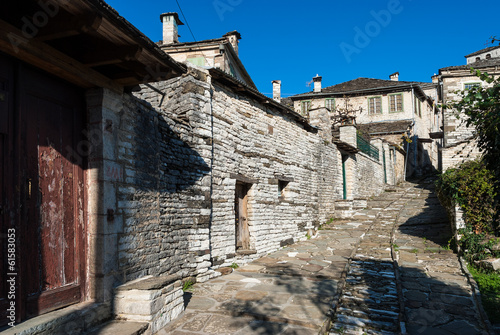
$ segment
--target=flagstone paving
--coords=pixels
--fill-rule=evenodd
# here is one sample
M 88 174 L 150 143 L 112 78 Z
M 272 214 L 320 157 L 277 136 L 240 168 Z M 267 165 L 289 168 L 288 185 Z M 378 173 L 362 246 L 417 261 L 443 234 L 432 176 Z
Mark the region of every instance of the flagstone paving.
M 405 183 L 389 189 L 378 197 L 368 201 L 368 208 L 356 213 L 351 220 L 335 221 L 323 227 L 316 237 L 289 246 L 259 259 L 230 273 L 204 283 L 194 284 L 192 292 L 186 292 L 186 310 L 181 316 L 159 332 L 159 334 L 229 334 L 233 335 L 254 334 L 306 335 L 313 334 L 396 334 L 405 332 L 411 334 L 488 334 L 488 329 L 467 278 L 456 255 L 445 248 L 451 231 L 445 214 L 433 192 L 430 180 L 419 184 Z

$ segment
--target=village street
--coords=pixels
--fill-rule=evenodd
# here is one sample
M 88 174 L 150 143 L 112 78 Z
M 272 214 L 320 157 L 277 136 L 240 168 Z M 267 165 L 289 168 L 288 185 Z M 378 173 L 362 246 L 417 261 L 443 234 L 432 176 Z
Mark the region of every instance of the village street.
M 456 255 L 446 247 L 450 232 L 446 214 L 433 191 L 432 180 L 416 183 L 404 182 L 397 187 L 391 187 L 379 196 L 368 201 L 368 208 L 360 211 L 350 220 L 336 221 L 322 227 L 317 236 L 287 247 L 220 277 L 194 286 L 192 291 L 187 293 L 186 310 L 179 318 L 160 331 L 159 334 L 233 334 L 237 335 L 250 334 L 391 334 L 403 332 L 410 334 L 488 334 L 490 325 L 485 325 L 482 310 L 477 304 L 476 297 Z M 335 314 L 332 322 L 328 322 L 331 314 Z

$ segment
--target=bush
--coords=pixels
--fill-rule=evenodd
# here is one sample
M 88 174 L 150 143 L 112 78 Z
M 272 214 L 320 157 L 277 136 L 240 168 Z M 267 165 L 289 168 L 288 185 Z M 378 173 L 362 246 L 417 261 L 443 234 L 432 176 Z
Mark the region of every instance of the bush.
M 451 199 L 463 209 L 465 214 L 464 218 L 466 227 L 457 231 L 461 236 L 460 240 L 454 242 L 459 245 L 460 249 L 464 256 L 469 262 L 487 258 L 490 254 L 495 253 L 490 250 L 491 246 L 494 241 L 490 238 L 496 231 L 498 234 L 498 226 L 495 220 L 495 189 L 493 183 L 495 177 L 492 171 L 486 168 L 485 164 L 481 161 L 470 161 L 462 164 L 459 168 L 449 169 L 438 178 L 436 185 L 439 193 L 445 197 Z
M 494 185 L 495 177 L 492 171 L 486 168 L 485 164 L 480 160 L 464 162 L 459 168 L 449 169 L 438 178 L 436 185 L 439 191 L 445 196 L 453 200 L 464 210 L 466 224 L 470 227 L 472 231 L 478 234 L 483 233 L 492 233 L 498 228 L 494 222 L 495 206 L 495 197 L 496 195 Z

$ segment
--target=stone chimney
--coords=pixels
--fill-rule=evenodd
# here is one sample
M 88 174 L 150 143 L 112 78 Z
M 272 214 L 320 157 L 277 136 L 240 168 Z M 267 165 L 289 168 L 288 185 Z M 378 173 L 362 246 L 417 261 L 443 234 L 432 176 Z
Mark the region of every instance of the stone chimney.
M 394 73 L 389 76 L 391 81 L 399 81 L 399 72 L 396 72 Z
M 177 13 L 173 12 L 165 13 L 160 15 L 160 19 L 163 25 L 163 44 L 170 44 L 179 42 L 178 37 L 179 37 L 178 32 L 178 25 L 184 25 L 180 20 Z
M 316 77 L 313 78 L 314 86 L 314 92 L 321 92 L 322 88 L 321 85 L 322 77 L 317 74 Z
M 281 81 L 279 80 L 274 80 L 272 81 L 273 89 L 273 99 L 278 102 L 281 102 Z
M 240 33 L 236 31 L 231 31 L 222 36 L 225 37 L 226 37 L 228 41 L 232 46 L 236 54 L 237 56 L 238 54 L 238 48 L 239 40 L 241 39 L 241 35 Z

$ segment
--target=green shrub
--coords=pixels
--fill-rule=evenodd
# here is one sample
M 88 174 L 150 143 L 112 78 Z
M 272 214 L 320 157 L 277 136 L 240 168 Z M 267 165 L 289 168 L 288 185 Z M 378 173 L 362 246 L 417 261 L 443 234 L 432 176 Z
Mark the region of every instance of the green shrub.
M 455 168 L 449 169 L 438 178 L 436 185 L 439 191 L 445 196 L 453 200 L 464 210 L 466 223 L 473 232 L 478 233 L 493 233 L 497 228 L 494 223 L 493 219 L 495 212 L 494 199 L 496 195 L 494 187 L 495 176 L 492 171 L 488 170 L 482 162 L 477 160 L 463 163 L 459 168 Z
M 500 322 L 500 310 L 498 307 L 500 304 L 500 275 L 492 271 L 488 271 L 481 269 L 468 265 L 468 269 L 478 285 L 481 293 L 481 298 L 483 306 L 491 322 L 496 323 Z
M 458 244 L 463 255 L 469 261 L 484 259 L 490 254 L 490 250 L 487 250 L 491 243 L 490 237 L 495 233 L 498 233 L 498 225 L 494 219 L 495 215 L 495 189 L 493 185 L 495 177 L 492 171 L 486 168 L 485 164 L 480 160 L 464 162 L 460 167 L 449 169 L 439 177 L 436 183 L 438 192 L 443 196 L 452 200 L 456 203 L 463 209 L 465 214 L 464 218 L 466 227 L 458 230 L 461 237 L 459 241 L 452 241 Z M 498 252 L 492 252 L 494 255 Z

